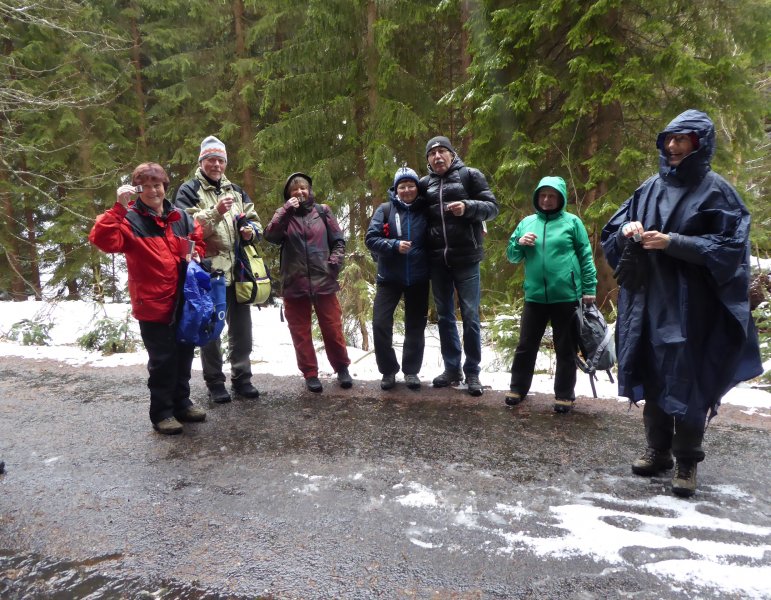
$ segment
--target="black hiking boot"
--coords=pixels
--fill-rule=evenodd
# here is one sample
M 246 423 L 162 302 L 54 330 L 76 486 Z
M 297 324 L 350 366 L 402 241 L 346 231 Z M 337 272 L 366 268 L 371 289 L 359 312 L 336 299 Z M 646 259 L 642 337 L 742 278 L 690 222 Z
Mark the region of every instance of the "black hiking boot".
M 244 383 L 233 383 L 232 387 L 232 391 L 236 394 L 244 398 L 250 399 L 254 399 L 259 397 L 260 393 L 249 380 Z
M 342 367 L 337 373 L 337 377 L 340 387 L 344 389 L 348 389 L 352 387 L 353 383 L 351 376 L 347 367 Z
M 380 386 L 382 390 L 389 390 L 395 387 L 396 383 L 396 379 L 395 374 L 387 374 L 382 377 L 381 381 Z
M 445 371 L 433 379 L 433 387 L 440 388 L 459 385 L 463 380 L 463 374 L 459 371 L 451 371 L 445 370 Z
M 412 390 L 417 390 L 421 388 L 421 382 L 418 376 L 414 374 L 406 374 L 404 377 L 405 382 L 407 387 Z
M 323 388 L 321 383 L 318 377 L 312 376 L 305 379 L 306 386 L 309 391 L 316 393 L 322 392 Z
M 472 396 L 477 397 L 483 395 L 483 388 L 478 375 L 466 375 L 466 381 L 468 393 Z
M 224 383 L 219 383 L 217 384 L 212 384 L 208 386 L 208 394 L 211 401 L 218 404 L 228 403 L 232 400 L 230 395 L 225 387 Z

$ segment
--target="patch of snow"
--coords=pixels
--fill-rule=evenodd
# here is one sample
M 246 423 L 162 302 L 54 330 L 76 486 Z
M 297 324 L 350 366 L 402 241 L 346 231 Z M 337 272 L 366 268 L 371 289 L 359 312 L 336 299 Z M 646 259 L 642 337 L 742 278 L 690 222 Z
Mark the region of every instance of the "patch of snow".
M 0 337 L 6 336 L 13 324 L 23 319 L 40 319 L 51 323 L 49 346 L 22 346 L 4 339 L 0 343 L 0 355 L 58 360 L 71 365 L 87 365 L 101 367 L 144 365 L 147 360 L 145 351 L 107 356 L 81 350 L 77 345 L 77 339 L 92 328 L 94 322 L 104 317 L 119 320 L 126 319 L 130 312 L 130 305 L 122 303 L 107 303 L 103 305 L 81 301 L 38 302 L 32 300 L 24 302 L 0 302 Z M 254 348 L 251 356 L 253 372 L 281 376 L 301 376 L 296 366 L 294 347 L 286 322 L 281 321 L 279 306 L 252 310 Z M 487 345 L 482 352 L 481 377 L 483 385 L 495 391 L 509 390 L 510 374 L 503 358 Z M 771 409 L 771 392 L 742 385 L 730 391 L 723 399 L 723 403 L 758 409 Z M 437 327 L 431 324 L 426 331 L 426 347 L 421 375 L 425 383 L 443 370 Z M 352 361 L 350 371 L 355 379 L 377 382 L 381 377 L 375 361 L 374 352 L 366 352 L 358 348 L 348 347 L 349 355 Z M 553 393 L 554 358 L 544 353 L 539 353 L 536 368 L 539 372 L 534 375 L 531 391 L 548 394 Z M 625 398 L 619 397 L 616 383 L 611 383 L 606 374 L 600 373 L 596 382 L 597 396 L 627 402 Z M 576 391 L 577 396 L 591 397 L 592 393 L 588 376 L 578 372 Z M 328 362 L 325 354 L 322 350 L 318 355 L 320 373 L 324 376 L 334 376 L 334 370 Z M 130 329 L 139 336 L 138 324 L 133 317 L 128 317 Z M 394 342 L 398 352 L 404 339 L 395 333 Z M 195 370 L 201 370 L 200 360 L 196 359 L 192 365 Z M 768 363 L 765 370 L 771 369 Z

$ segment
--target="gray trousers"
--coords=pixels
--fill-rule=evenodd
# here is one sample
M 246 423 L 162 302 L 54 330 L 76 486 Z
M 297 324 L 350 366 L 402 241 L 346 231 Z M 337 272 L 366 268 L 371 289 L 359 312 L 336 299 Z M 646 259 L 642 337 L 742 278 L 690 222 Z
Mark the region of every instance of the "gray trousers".
M 226 288 L 226 318 L 228 338 L 228 360 L 231 365 L 231 382 L 236 388 L 249 382 L 252 376 L 250 356 L 252 349 L 252 334 L 251 305 L 237 303 L 235 296 L 235 288 L 233 283 Z M 208 387 L 214 384 L 224 384 L 226 380 L 223 370 L 223 359 L 220 338 L 201 348 L 201 360 L 204 379 Z

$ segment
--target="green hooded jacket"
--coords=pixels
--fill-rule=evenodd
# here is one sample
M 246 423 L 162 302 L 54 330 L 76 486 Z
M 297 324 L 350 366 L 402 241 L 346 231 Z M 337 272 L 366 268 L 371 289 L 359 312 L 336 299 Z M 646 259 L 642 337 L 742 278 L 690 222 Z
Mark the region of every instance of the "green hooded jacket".
M 533 202 L 536 212 L 522 220 L 511 235 L 507 250 L 507 259 L 513 263 L 525 262 L 525 279 L 524 288 L 526 301 L 547 304 L 578 301 L 584 295 L 595 296 L 597 281 L 591 246 L 586 229 L 579 217 L 566 212 L 567 190 L 565 182 L 561 177 L 549 176 L 541 179 L 533 194 Z M 538 191 L 546 186 L 556 189 L 561 197 L 561 206 L 555 211 L 545 212 L 538 207 Z M 525 233 L 534 233 L 537 239 L 534 246 L 519 245 L 518 241 Z

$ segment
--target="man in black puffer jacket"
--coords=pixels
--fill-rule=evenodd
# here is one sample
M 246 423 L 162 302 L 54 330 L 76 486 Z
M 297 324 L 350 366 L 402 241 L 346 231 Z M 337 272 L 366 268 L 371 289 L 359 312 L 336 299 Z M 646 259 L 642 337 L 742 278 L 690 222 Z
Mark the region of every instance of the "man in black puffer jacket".
M 485 177 L 479 170 L 466 167 L 455 151 L 449 139 L 442 135 L 430 139 L 426 146 L 429 174 L 421 180 L 421 190 L 427 201 L 429 230 L 428 235 L 432 287 L 437 313 L 444 372 L 433 380 L 434 387 L 445 387 L 459 384 L 465 374 L 468 391 L 473 396 L 481 396 L 482 388 L 479 378 L 481 355 L 481 331 L 479 314 L 480 292 L 480 273 L 479 264 L 483 257 L 484 222 L 495 218 L 499 211 L 496 199 L 489 187 Z M 461 346 L 455 320 L 455 297 L 457 293 L 463 324 L 463 351 L 466 357 L 461 370 Z

